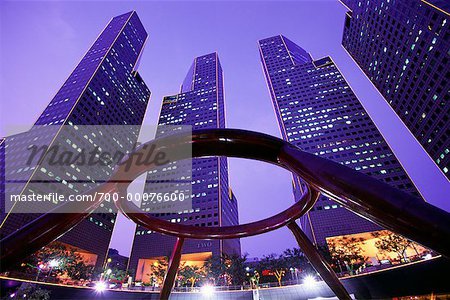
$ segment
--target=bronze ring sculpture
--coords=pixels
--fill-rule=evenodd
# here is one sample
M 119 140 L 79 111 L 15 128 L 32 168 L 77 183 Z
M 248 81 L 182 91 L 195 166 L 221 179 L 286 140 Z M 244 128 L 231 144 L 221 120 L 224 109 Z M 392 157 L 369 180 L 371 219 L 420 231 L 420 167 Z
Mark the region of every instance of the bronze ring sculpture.
M 119 209 L 135 222 L 154 231 L 178 237 L 169 263 L 169 267 L 161 294 L 162 299 L 168 298 L 174 282 L 181 256 L 181 249 L 185 238 L 212 239 L 224 239 L 249 236 L 263 233 L 286 225 L 293 233 L 300 247 L 327 284 L 340 299 L 349 299 L 349 295 L 333 271 L 294 221 L 312 207 L 320 192 L 343 206 L 385 228 L 403 235 L 450 258 L 450 214 L 425 202 L 370 177 L 333 162 L 305 152 L 287 142 L 265 134 L 233 129 L 207 129 L 194 131 L 190 134 L 180 134 L 159 139 L 154 141 L 157 145 L 171 149 L 181 149 L 192 146 L 192 157 L 227 156 L 254 159 L 278 165 L 300 176 L 308 185 L 307 191 L 300 201 L 281 213 L 267 219 L 252 223 L 228 227 L 197 227 L 172 223 L 152 217 L 139 210 L 127 201 L 115 202 Z M 77 224 L 91 212 L 100 202 L 88 203 L 82 213 L 52 215 L 58 208 L 42 216 L 0 241 L 1 247 L 2 270 L 6 269 L 16 261 L 34 252 Z M 109 181 L 89 192 L 125 192 L 127 187 L 136 177 L 152 168 L 152 166 L 137 166 L 132 164 L 133 168 L 127 172 L 122 165 L 118 167 Z M 154 142 L 150 141 L 133 152 L 145 151 L 144 146 Z M 181 154 L 177 159 L 189 158 Z M 133 160 L 134 155 L 130 155 L 126 160 Z

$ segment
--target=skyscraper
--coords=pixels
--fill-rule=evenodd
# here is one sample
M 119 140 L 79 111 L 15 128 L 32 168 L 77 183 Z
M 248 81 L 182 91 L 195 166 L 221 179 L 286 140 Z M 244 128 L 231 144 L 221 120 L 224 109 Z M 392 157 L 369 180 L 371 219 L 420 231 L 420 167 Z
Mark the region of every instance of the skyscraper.
M 192 129 L 219 128 L 225 128 L 225 117 L 223 72 L 217 53 L 212 53 L 195 58 L 183 82 L 179 93 L 175 95 L 164 97 L 158 124 L 160 128 L 169 125 L 191 125 Z M 210 158 L 192 159 L 192 209 L 174 212 L 162 213 L 157 213 L 153 215 L 172 222 L 198 226 L 226 226 L 238 224 L 237 201 L 229 186 L 227 157 L 214 157 Z M 149 277 L 151 265 L 158 259 L 171 254 L 176 238 L 150 231 L 138 225 L 136 230 L 128 270 L 136 270 L 136 280 L 149 281 Z M 231 254 L 240 254 L 240 239 L 226 240 L 195 240 L 189 239 L 184 242 L 182 260 L 194 264 L 201 265 L 210 255 Z M 152 191 L 152 183 L 148 182 L 145 188 L 144 192 Z M 143 202 L 140 209 L 145 210 L 147 203 Z M 149 173 L 147 177 L 147 181 L 153 176 Z
M 346 13 L 342 45 L 356 62 L 423 147 L 444 174 L 450 179 L 450 49 L 450 2 L 437 0 L 421 1 L 392 0 L 370 1 L 347 0 L 342 2 L 351 10 Z
M 2 186 L 7 178 L 20 179 L 24 184 L 20 186 L 12 184 L 7 179 L 5 188 L 2 192 L 2 212 L 1 237 L 8 235 L 38 217 L 40 213 L 21 213 L 24 208 L 37 207 L 43 203 L 17 203 L 10 209 L 5 209 L 5 195 L 55 192 L 63 194 L 79 194 L 97 185 L 97 179 L 107 180 L 114 166 L 112 165 L 87 168 L 85 164 L 72 164 L 66 167 L 48 164 L 45 159 L 35 165 L 26 165 L 27 146 L 38 142 L 42 145 L 56 145 L 66 148 L 75 149 L 80 152 L 89 147 L 117 148 L 126 153 L 132 150 L 136 142 L 150 96 L 150 91 L 136 70 L 148 35 L 135 11 L 112 18 L 37 120 L 32 128 L 27 132 L 6 138 L 2 145 Z M 106 256 L 116 216 L 114 205 L 106 202 L 101 208 L 101 213 L 94 213 L 60 238 L 60 242 L 67 244 L 90 256 L 92 261 L 98 266 L 102 265 Z M 75 134 L 68 137 L 64 128 L 70 128 Z
M 373 177 L 412 194 L 418 195 L 417 191 L 378 130 L 368 115 L 331 58 L 327 56 L 319 59 L 313 59 L 309 53 L 282 35 L 259 40 L 259 49 L 264 72 L 283 139 L 288 141 L 306 151 L 335 161 Z M 327 237 L 338 236 L 378 230 L 379 227 L 368 221 L 359 217 L 326 197 L 322 196 L 310 212 L 301 219 L 302 229 L 315 244 L 324 244 Z M 302 191 L 301 179 L 294 177 L 293 184 L 295 201 Z

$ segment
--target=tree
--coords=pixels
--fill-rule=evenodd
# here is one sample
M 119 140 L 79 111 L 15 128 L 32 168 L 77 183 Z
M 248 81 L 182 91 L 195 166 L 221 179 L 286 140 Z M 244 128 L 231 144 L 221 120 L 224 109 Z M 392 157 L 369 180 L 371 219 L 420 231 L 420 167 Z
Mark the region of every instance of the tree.
M 159 259 L 152 264 L 151 269 L 151 273 L 146 275 L 152 276 L 151 277 L 154 282 L 154 283 L 158 283 L 160 285 L 163 283 L 165 275 L 167 271 L 169 258 L 166 256 L 161 259 Z
M 73 280 L 90 280 L 93 273 L 93 268 L 92 266 L 88 266 L 82 261 L 77 260 L 70 263 L 71 264 L 66 264 L 64 271 L 66 272 L 67 276 L 71 278 Z
M 103 267 L 101 266 L 96 266 L 98 267 L 94 267 L 92 271 L 91 280 L 100 280 L 104 274 L 105 271 Z
M 246 279 L 245 263 L 247 259 L 247 253 L 242 256 L 235 254 L 231 254 L 233 255 L 225 255 L 226 262 L 227 268 L 227 273 L 231 278 L 231 284 L 234 285 L 242 285 Z
M 39 274 L 42 273 L 47 274 L 48 277 L 54 274 L 60 276 L 64 275 L 73 280 L 86 280 L 91 278 L 94 266 L 86 265 L 81 255 L 77 253 L 75 248 L 69 247 L 59 242 L 53 242 L 39 250 L 27 258 L 21 265 L 27 273 L 38 274 L 37 279 L 39 279 Z
M 201 278 L 205 276 L 203 268 L 198 267 L 198 266 L 193 265 L 191 266 L 184 266 L 178 271 L 178 275 L 181 277 L 184 284 L 188 284 L 189 283 L 191 287 L 194 287 L 195 283 Z
M 417 252 L 416 248 L 414 246 L 414 242 L 405 238 L 402 236 L 384 229 L 383 231 L 373 232 L 371 235 L 379 239 L 374 245 L 382 252 L 394 252 L 399 256 L 400 261 L 407 260 L 407 256 L 406 252 L 409 247 L 413 248 Z
M 363 238 L 359 238 L 343 236 L 342 238 L 332 240 L 328 242 L 329 251 L 332 259 L 336 264 L 342 273 L 342 268 L 344 265 L 351 275 L 353 275 L 354 270 L 358 268 L 360 264 L 364 263 L 366 259 L 362 254 L 363 251 L 360 245 L 365 243 Z
M 227 285 L 226 277 L 227 271 L 226 258 L 222 255 L 218 256 L 212 256 L 205 261 L 204 267 L 207 279 L 211 281 L 217 286 Z
M 289 248 L 283 251 L 283 255 L 287 261 L 291 262 L 293 266 L 294 265 L 299 265 L 303 263 L 304 261 L 304 255 L 302 251 L 298 248 L 294 248 L 296 247 L 292 248 Z
M 291 248 L 287 249 L 283 252 L 283 256 L 289 268 L 294 268 L 301 272 L 304 271 L 309 272 L 313 271 L 313 269 L 309 263 L 309 262 L 303 253 L 299 248 L 294 248 L 290 249 Z
M 282 279 L 286 273 L 286 271 L 288 268 L 286 261 L 282 255 L 270 254 L 271 255 L 263 256 L 263 259 L 259 262 L 258 267 L 263 270 L 270 270 L 277 280 L 279 286 L 282 287 L 282 282 L 281 284 Z
M 338 259 L 337 259 L 331 255 L 330 250 L 327 245 L 317 245 L 317 248 L 318 250 L 327 262 L 328 262 L 335 272 L 343 272 L 342 268 Z
M 234 254 L 232 255 L 223 254 L 220 256 L 212 256 L 206 261 L 204 266 L 207 278 L 215 283 L 215 285 L 242 285 L 246 279 L 245 263 L 247 258 L 247 254 L 242 256 Z
M 43 289 L 42 289 L 35 284 L 27 283 L 22 283 L 18 290 L 11 294 L 1 299 L 13 299 L 11 300 L 18 299 L 39 300 L 46 300 L 50 299 L 50 295 L 51 291 Z
M 124 270 L 116 268 L 113 268 L 111 274 L 110 278 L 115 280 L 123 282 L 126 278 L 127 276 L 127 272 Z

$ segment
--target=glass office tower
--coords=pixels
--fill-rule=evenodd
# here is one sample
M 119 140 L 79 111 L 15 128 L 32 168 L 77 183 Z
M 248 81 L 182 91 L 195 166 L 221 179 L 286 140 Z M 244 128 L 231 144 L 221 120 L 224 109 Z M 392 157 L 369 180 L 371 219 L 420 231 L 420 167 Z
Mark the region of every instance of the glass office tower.
M 421 1 L 392 0 L 372 1 L 347 0 L 342 2 L 350 9 L 346 14 L 342 43 L 344 47 L 379 91 L 444 174 L 450 179 L 450 38 L 450 2 L 437 0 Z
M 331 58 L 327 56 L 319 59 L 313 59 L 309 53 L 282 35 L 259 40 L 260 57 L 283 139 L 287 140 L 305 151 L 333 160 L 412 194 L 419 196 L 418 192 L 367 113 Z M 313 242 L 320 245 L 325 244 L 327 237 L 346 235 L 379 230 L 378 226 L 356 215 L 330 200 L 322 196 L 311 211 L 301 219 L 302 228 Z M 294 177 L 293 184 L 294 194 L 296 201 L 301 194 L 301 181 Z
M 2 163 L 2 194 L 1 237 L 8 235 L 38 217 L 44 211 L 39 210 L 41 203 L 17 203 L 11 209 L 5 208 L 5 195 L 13 194 L 46 193 L 55 192 L 63 194 L 79 194 L 108 179 L 114 166 L 102 166 L 94 168 L 74 164 L 64 167 L 48 164 L 44 161 L 31 165 L 26 165 L 27 146 L 37 141 L 42 145 L 56 145 L 81 151 L 93 146 L 105 148 L 117 148 L 126 153 L 134 148 L 150 96 L 150 91 L 136 70 L 148 35 L 135 11 L 112 18 L 37 120 L 32 128 L 27 132 L 8 137 L 1 143 Z M 100 267 L 106 258 L 117 211 L 112 203 L 104 203 L 101 208 L 101 213 L 94 213 L 60 238 L 59 241 L 74 247 L 80 252 L 90 256 L 90 261 Z M 5 183 L 5 178 L 19 179 L 23 185 Z M 32 206 L 40 213 L 21 213 L 24 209 L 27 204 L 26 211 Z M 76 133 L 69 136 L 64 128 L 69 128 Z M 14 162 L 5 165 L 5 161 Z M 99 177 L 104 180 L 98 182 Z
M 164 97 L 158 125 L 161 129 L 166 126 L 185 125 L 193 126 L 191 130 L 211 128 L 225 128 L 225 117 L 223 72 L 217 53 L 212 53 L 195 58 L 182 84 L 179 94 Z M 172 212 L 154 214 L 154 216 L 173 222 L 203 227 L 208 226 L 228 226 L 238 224 L 238 214 L 237 201 L 229 186 L 227 157 L 222 157 L 192 159 L 192 209 Z M 171 254 L 176 238 L 157 233 L 138 226 L 136 230 L 128 269 L 136 271 L 136 280 L 150 282 L 151 265 L 160 259 Z M 205 260 L 212 255 L 229 254 L 240 254 L 240 239 L 224 240 L 197 240 L 189 239 L 184 242 L 181 260 L 190 264 L 202 265 Z M 154 192 L 151 180 L 155 174 L 148 173 L 144 193 Z M 141 209 L 145 210 L 147 203 L 141 203 Z

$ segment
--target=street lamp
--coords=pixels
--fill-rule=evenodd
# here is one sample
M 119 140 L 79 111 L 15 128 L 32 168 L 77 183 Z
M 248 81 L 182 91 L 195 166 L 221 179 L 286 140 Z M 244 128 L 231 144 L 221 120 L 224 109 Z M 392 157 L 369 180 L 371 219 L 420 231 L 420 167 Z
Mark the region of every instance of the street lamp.
M 102 281 L 98 281 L 100 282 L 97 282 L 95 286 L 95 290 L 98 292 L 103 292 L 106 288 L 106 284 Z
M 50 269 L 48 275 L 48 277 L 52 277 L 51 276 L 53 269 L 54 268 L 59 266 L 59 261 L 55 259 L 52 259 L 49 263 Z
M 105 278 L 106 281 L 109 281 L 110 275 L 112 272 L 112 270 L 111 269 L 107 269 L 104 273 L 106 275 Z
M 49 265 L 51 268 L 58 267 L 59 265 L 59 261 L 55 259 L 52 259 L 49 263 Z
M 39 276 L 41 271 L 45 266 L 45 265 L 41 263 L 42 264 L 39 264 L 37 269 L 38 269 L 37 275 L 35 280 L 38 281 Z
M 304 279 L 303 281 L 306 287 L 311 287 L 315 285 L 316 281 L 316 279 L 311 275 L 307 275 Z
M 289 268 L 291 275 L 291 282 L 295 281 L 294 280 L 294 273 L 295 269 L 292 267 Z
M 107 269 L 109 265 L 112 261 L 112 259 L 111 258 L 107 258 L 107 259 L 104 263 L 104 267 L 102 268 Z
M 111 269 L 108 269 L 106 272 L 107 275 L 110 275 L 112 271 Z
M 214 286 L 210 285 L 205 285 L 201 287 L 201 292 L 203 296 L 209 298 L 213 296 L 214 294 Z

